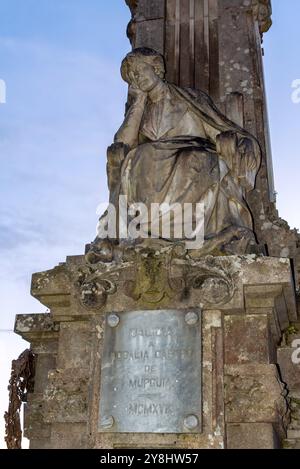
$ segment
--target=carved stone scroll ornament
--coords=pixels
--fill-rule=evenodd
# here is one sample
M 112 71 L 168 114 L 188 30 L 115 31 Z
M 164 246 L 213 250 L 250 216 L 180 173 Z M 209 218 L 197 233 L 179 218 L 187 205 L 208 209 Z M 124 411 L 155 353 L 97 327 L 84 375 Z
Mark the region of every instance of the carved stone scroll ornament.
M 115 293 L 117 288 L 115 283 L 100 272 L 89 267 L 84 267 L 79 270 L 78 275 L 78 279 L 75 285 L 79 288 L 80 292 L 79 296 L 81 304 L 85 307 L 93 309 L 94 308 L 102 308 L 106 304 L 108 296 Z
M 81 267 L 76 284 L 80 291 L 80 300 L 82 305 L 88 309 L 93 308 L 101 310 L 109 300 L 109 296 L 117 292 L 119 296 L 123 294 L 134 301 L 137 306 L 163 306 L 165 301 L 170 302 L 174 301 L 183 303 L 193 295 L 197 297 L 199 304 L 216 306 L 228 303 L 233 297 L 235 290 L 235 274 L 227 257 L 204 256 L 197 259 L 192 259 L 183 243 L 173 245 L 167 248 L 163 247 L 154 249 L 150 247 L 126 247 L 119 259 L 122 263 L 122 270 L 118 261 L 107 268 L 105 264 L 101 263 L 94 266 Z
M 201 204 L 204 208 L 204 238 L 203 255 L 216 252 L 243 254 L 249 252 L 249 247 L 256 244 L 251 213 L 246 201 L 246 194 L 255 187 L 256 177 L 261 161 L 261 152 L 257 140 L 249 133 L 226 118 L 215 106 L 209 96 L 202 92 L 189 89 L 183 89 L 169 83 L 164 79 L 165 73 L 164 58 L 152 49 L 142 48 L 134 50 L 124 58 L 121 69 L 122 77 L 129 85 L 129 92 L 127 112 L 123 123 L 115 136 L 114 144 L 108 148 L 108 165 L 107 169 L 111 203 L 118 209 L 120 196 L 126 196 L 128 207 L 143 203 L 149 214 L 154 203 L 160 205 L 167 203 L 171 206 L 180 205 L 183 209 L 185 202 L 194 206 Z M 169 237 L 157 230 L 163 221 L 161 212 L 154 221 L 149 222 L 149 218 L 140 220 L 140 235 L 142 239 L 156 232 L 155 236 L 171 243 L 186 239 L 183 223 L 174 218 Z M 87 255 L 88 262 L 93 263 L 100 261 L 111 262 L 114 257 L 113 250 L 114 245 L 123 242 L 118 230 L 115 239 L 102 239 L 101 235 L 96 239 Z M 108 222 L 108 213 L 101 217 L 99 226 L 105 226 Z M 178 224 L 182 225 L 181 235 L 179 239 L 174 234 Z M 192 226 L 197 226 L 198 221 L 194 211 L 192 217 Z M 233 244 L 240 241 L 240 246 Z
M 226 260 L 221 263 L 215 260 L 213 256 L 192 263 L 186 256 L 179 258 L 173 249 L 164 254 L 150 250 L 136 254 L 136 259 L 134 263 L 135 269 L 135 279 L 125 282 L 125 294 L 136 301 L 140 301 L 150 304 L 159 304 L 164 298 L 175 299 L 182 301 L 190 296 L 192 290 L 197 290 L 199 293 L 199 298 L 202 303 L 208 305 L 218 305 L 228 303 L 233 296 L 235 289 L 233 277 L 230 271 L 226 266 Z

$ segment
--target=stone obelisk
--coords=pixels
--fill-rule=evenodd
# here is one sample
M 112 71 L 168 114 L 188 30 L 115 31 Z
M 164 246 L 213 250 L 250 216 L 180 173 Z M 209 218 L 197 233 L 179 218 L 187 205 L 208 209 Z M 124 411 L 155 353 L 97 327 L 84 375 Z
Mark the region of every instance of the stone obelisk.
M 122 64 L 122 75 L 130 84 L 127 116 L 108 152 L 108 177 L 112 200 L 144 157 L 146 166 L 145 142 L 163 169 L 154 175 L 159 182 L 168 176 L 162 153 L 171 161 L 175 147 L 177 158 L 172 180 L 182 181 L 186 173 L 181 169 L 182 155 L 202 164 L 198 179 L 207 184 L 207 193 L 218 186 L 211 212 L 220 207 L 217 223 L 233 223 L 225 231 L 236 235 L 225 242 L 222 231 L 207 237 L 207 252 L 186 250 L 182 243 L 127 245 L 116 240 L 92 251 L 93 256 L 69 256 L 65 262 L 51 270 L 33 275 L 31 294 L 50 309 L 50 314 L 17 316 L 14 330 L 30 343 L 35 362 L 34 386 L 28 393 L 25 408 L 25 433 L 32 448 L 260 448 L 298 447 L 300 438 L 299 416 L 300 370 L 292 358 L 299 320 L 297 300 L 300 238 L 278 216 L 275 206 L 272 161 L 263 75 L 262 38 L 272 24 L 270 0 L 125 0 L 133 14 L 127 31 L 133 50 Z M 152 187 L 146 171 L 140 171 L 145 184 L 133 182 L 129 192 L 136 193 Z M 250 213 L 254 227 L 240 227 Z M 167 195 L 175 197 L 180 187 L 174 183 Z M 223 168 L 223 174 L 217 169 L 205 176 L 208 167 Z M 168 138 L 162 138 L 161 127 L 166 127 Z M 134 140 L 136 129 L 145 140 Z M 233 143 L 235 160 L 225 158 L 231 155 Z M 187 135 L 192 121 L 194 135 Z M 150 125 L 159 114 L 155 127 Z M 243 162 L 237 169 L 236 161 Z

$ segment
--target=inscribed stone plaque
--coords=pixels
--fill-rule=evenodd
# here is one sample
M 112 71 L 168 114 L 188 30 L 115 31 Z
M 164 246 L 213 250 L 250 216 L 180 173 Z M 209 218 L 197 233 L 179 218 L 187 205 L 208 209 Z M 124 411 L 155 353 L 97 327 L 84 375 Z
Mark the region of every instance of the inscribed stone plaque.
M 186 433 L 201 433 L 201 316 L 198 310 L 152 310 L 120 313 L 119 315 L 108 314 L 106 320 L 103 355 L 102 359 L 99 428 L 100 432 Z

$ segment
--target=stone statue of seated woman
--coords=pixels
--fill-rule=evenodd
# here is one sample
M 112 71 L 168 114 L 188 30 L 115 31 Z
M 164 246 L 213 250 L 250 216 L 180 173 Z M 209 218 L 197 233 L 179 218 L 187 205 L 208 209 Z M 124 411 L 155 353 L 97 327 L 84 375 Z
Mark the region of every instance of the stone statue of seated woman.
M 114 144 L 108 149 L 108 181 L 110 192 L 110 202 L 117 207 L 119 196 L 125 196 L 129 205 L 143 203 L 150 212 L 151 204 L 167 204 L 171 207 L 175 204 L 200 204 L 204 209 L 204 242 L 201 248 L 204 255 L 215 251 L 233 253 L 236 248 L 238 254 L 249 252 L 249 246 L 256 244 L 251 213 L 244 196 L 255 187 L 255 182 L 261 159 L 261 152 L 258 142 L 253 136 L 221 114 L 208 95 L 203 92 L 190 89 L 183 89 L 165 81 L 165 68 L 163 56 L 150 49 L 138 48 L 129 53 L 122 62 L 121 73 L 123 78 L 129 85 L 129 95 L 126 115 L 123 123 L 115 136 Z M 99 236 L 91 246 L 87 256 L 88 262 L 107 261 L 112 260 L 112 246 L 121 242 L 119 235 L 114 239 L 104 239 Z M 147 219 L 144 224 L 142 217 L 139 224 L 140 232 L 151 236 L 153 228 Z M 174 235 L 175 229 L 167 237 L 156 233 L 156 237 L 170 243 L 178 240 Z M 100 225 L 107 223 L 106 214 L 100 220 Z

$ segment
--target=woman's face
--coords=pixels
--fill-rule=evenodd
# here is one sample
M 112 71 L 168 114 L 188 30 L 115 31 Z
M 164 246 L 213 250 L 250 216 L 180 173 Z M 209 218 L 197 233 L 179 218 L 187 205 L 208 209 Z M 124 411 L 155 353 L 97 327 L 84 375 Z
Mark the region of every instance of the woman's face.
M 149 92 L 158 84 L 160 80 L 159 76 L 155 73 L 154 68 L 150 65 L 146 63 L 142 62 L 136 62 L 132 64 L 132 66 L 129 75 L 131 79 L 132 85 L 138 88 L 144 92 Z

